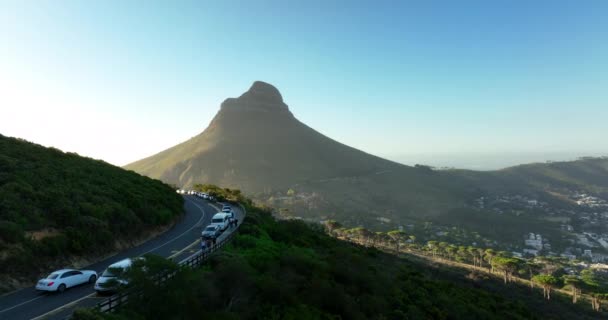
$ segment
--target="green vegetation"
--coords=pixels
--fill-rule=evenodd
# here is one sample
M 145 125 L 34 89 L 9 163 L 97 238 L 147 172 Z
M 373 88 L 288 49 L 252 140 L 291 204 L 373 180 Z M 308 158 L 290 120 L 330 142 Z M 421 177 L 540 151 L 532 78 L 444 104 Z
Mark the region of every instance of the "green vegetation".
M 372 246 L 387 252 L 398 254 L 406 254 L 410 256 L 428 257 L 431 261 L 449 265 L 456 261 L 461 266 L 466 265 L 477 273 L 484 273 L 492 276 L 499 275 L 503 280 L 505 286 L 519 285 L 528 283 L 533 292 L 535 283 L 542 289 L 542 298 L 548 300 L 552 299 L 551 292 L 559 289 L 561 294 L 560 301 L 565 302 L 568 296 L 572 298 L 572 303 L 578 306 L 584 301 L 591 304 L 591 311 L 601 311 L 601 305 L 608 297 L 608 274 L 603 271 L 583 267 L 579 262 L 560 257 L 550 257 L 540 256 L 529 259 L 525 259 L 514 257 L 508 252 L 469 246 L 457 245 L 442 241 L 431 240 L 425 243 L 416 243 L 414 236 L 401 231 L 373 232 L 361 227 L 347 229 L 331 219 L 323 223 L 327 233 L 338 238 L 366 246 Z
M 170 187 L 160 182 L 97 160 L 82 157 L 52 148 L 46 148 L 23 140 L 0 136 L 0 264 L 1 276 L 31 281 L 41 272 L 45 273 L 55 266 L 69 265 L 70 259 L 76 256 L 93 258 L 113 250 L 117 241 L 128 241 L 137 239 L 155 227 L 168 224 L 183 212 L 183 199 Z
M 148 272 L 164 265 L 166 269 L 177 269 L 177 276 L 160 288 L 134 268 L 134 284 L 143 289 L 143 295 L 130 298 L 128 304 L 116 313 L 110 315 L 84 310 L 76 311 L 74 320 L 125 319 L 188 319 L 192 318 L 233 319 L 512 319 L 556 319 L 587 315 L 580 308 L 568 309 L 558 302 L 550 309 L 531 296 L 527 288 L 507 289 L 497 281 L 486 278 L 481 285 L 490 287 L 493 294 L 477 288 L 480 283 L 466 279 L 463 275 L 447 272 L 381 252 L 376 249 L 351 244 L 325 235 L 321 227 L 294 220 L 276 221 L 269 212 L 246 203 L 248 214 L 235 239 L 224 251 L 214 256 L 204 268 L 194 270 L 178 268 L 169 262 L 150 259 L 143 264 Z M 404 240 L 404 234 L 395 231 L 390 238 Z M 225 195 L 236 195 L 233 191 L 222 189 Z M 358 229 L 363 238 L 364 229 Z

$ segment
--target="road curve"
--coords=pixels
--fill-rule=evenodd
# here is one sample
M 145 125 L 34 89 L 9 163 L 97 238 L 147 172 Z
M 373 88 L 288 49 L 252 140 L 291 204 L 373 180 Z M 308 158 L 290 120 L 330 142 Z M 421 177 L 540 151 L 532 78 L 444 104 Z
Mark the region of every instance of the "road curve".
M 185 216 L 170 229 L 164 233 L 136 247 L 124 251 L 84 268 L 94 270 L 100 273 L 109 265 L 124 258 L 134 257 L 148 253 L 152 253 L 165 257 L 169 257 L 187 247 L 200 236 L 201 228 L 209 223 L 213 214 L 218 211 L 206 201 L 201 200 L 193 196 L 184 196 Z M 33 287 L 25 288 L 0 297 L 0 320 L 17 320 L 37 318 L 50 313 L 66 305 L 74 305 L 95 293 L 91 284 L 67 289 L 63 294 L 49 293 L 40 293 Z

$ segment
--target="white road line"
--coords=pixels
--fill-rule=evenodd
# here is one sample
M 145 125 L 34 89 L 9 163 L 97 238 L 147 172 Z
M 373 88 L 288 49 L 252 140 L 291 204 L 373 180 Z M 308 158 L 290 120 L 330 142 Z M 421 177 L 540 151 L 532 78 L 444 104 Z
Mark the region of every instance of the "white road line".
M 46 313 L 31 319 L 32 320 L 37 320 L 65 309 L 70 307 L 79 302 L 85 299 L 93 297 L 97 293 L 93 293 L 78 299 L 66 304 L 59 307 Z
M 37 297 L 23 302 L 19 304 L 13 306 L 0 311 L 0 313 L 6 312 L 28 303 L 42 298 L 45 296 L 43 295 L 41 295 Z
M 206 214 L 203 208 L 202 208 L 196 203 L 190 199 L 186 198 L 186 200 L 192 202 L 203 213 L 200 219 L 190 228 L 181 234 L 174 238 L 142 254 L 143 255 L 149 253 L 158 249 L 172 242 L 177 239 L 182 237 L 184 235 L 189 232 L 200 224 L 204 218 Z M 68 306 L 74 303 L 82 300 L 96 294 L 97 293 L 93 293 L 76 300 L 63 305 L 53 310 L 46 313 L 33 319 L 38 319 L 42 317 L 50 314 Z M 6 312 L 26 304 L 44 297 L 43 295 L 37 297 L 32 299 L 13 306 L 0 311 L 0 313 Z
M 18 292 L 29 288 L 30 287 L 27 287 L 19 289 L 9 292 L 5 293 L 0 295 L 0 298 L 2 298 L 9 295 L 14 294 Z
M 189 232 L 200 224 L 204 218 L 206 213 L 205 212 L 203 208 L 202 208 L 196 203 L 190 199 L 187 198 L 185 199 L 189 201 L 201 210 L 202 214 L 203 213 L 199 221 L 190 228 L 178 236 L 168 241 L 167 242 L 152 249 L 143 253 L 142 255 L 149 253 L 158 249 L 174 241 L 179 238 L 180 238 L 184 235 Z

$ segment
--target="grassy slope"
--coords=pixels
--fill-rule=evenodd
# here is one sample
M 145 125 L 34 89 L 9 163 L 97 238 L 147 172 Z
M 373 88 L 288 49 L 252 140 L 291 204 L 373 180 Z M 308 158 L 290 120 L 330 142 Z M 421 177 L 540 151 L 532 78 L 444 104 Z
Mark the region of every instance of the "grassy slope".
M 138 319 L 161 318 L 188 319 L 193 318 L 248 319 L 562 319 L 583 318 L 590 314 L 582 308 L 560 301 L 545 303 L 537 294 L 531 299 L 528 288 L 506 287 L 497 280 L 490 279 L 470 281 L 461 273 L 432 268 L 371 249 L 357 246 L 329 237 L 321 231 L 299 221 L 276 221 L 268 213 L 251 207 L 238 235 L 226 251 L 213 258 L 208 267 L 196 270 L 182 270 L 170 283 L 158 289 L 144 280 L 139 285 L 146 290 L 142 297 L 133 299 L 127 308 L 114 315 L 97 315 L 81 310 L 75 318 L 79 320 L 106 319 Z M 489 291 L 479 289 L 480 285 Z
M 49 268 L 69 263 L 71 257 L 99 255 L 113 250 L 117 241 L 137 239 L 154 227 L 168 224 L 183 211 L 182 200 L 171 187 L 160 182 L 97 160 L 87 158 L 0 135 L 0 268 L 2 277 L 32 279 L 40 272 L 47 272 Z

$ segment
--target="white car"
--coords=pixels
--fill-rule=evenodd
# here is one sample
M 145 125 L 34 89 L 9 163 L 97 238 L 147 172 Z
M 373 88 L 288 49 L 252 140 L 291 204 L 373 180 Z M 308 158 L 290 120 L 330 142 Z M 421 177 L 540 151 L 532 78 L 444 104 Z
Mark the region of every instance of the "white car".
M 209 225 L 215 225 L 219 227 L 221 231 L 225 231 L 229 226 L 230 219 L 231 215 L 223 212 L 219 212 L 212 217 L 211 224 Z
M 46 278 L 39 280 L 36 286 L 36 289 L 42 291 L 49 291 L 64 292 L 68 288 L 87 283 L 94 283 L 97 278 L 97 273 L 92 270 L 61 269 L 49 274 Z
M 124 274 L 131 266 L 134 260 L 141 259 L 145 258 L 127 258 L 112 264 L 104 271 L 96 282 L 94 288 L 97 293 L 113 292 L 117 290 L 119 286 L 127 285 L 129 283 L 128 279 L 124 278 Z M 116 280 L 114 284 L 110 284 L 112 280 Z
M 226 207 L 222 209 L 222 212 L 227 214 L 231 217 L 229 218 L 234 218 L 234 213 L 230 207 Z

